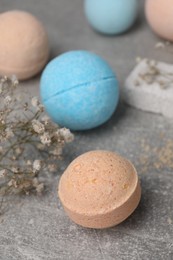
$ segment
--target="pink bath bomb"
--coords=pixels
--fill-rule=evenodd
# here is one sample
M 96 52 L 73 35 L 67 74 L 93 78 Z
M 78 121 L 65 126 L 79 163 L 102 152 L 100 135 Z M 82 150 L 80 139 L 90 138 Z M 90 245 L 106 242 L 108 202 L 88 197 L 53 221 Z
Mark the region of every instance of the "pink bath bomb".
M 2 13 L 0 16 L 0 30 L 1 34 L 0 47 L 0 74 L 9 76 L 15 74 L 18 79 L 22 80 L 30 78 L 40 72 L 46 63 L 48 59 L 49 55 L 49 48 L 48 39 L 47 35 L 43 26 L 34 16 L 29 13 L 22 11 L 15 10 Z
M 146 17 L 149 24 L 154 32 L 161 37 L 170 41 L 173 41 L 173 0 L 146 0 L 145 9 Z

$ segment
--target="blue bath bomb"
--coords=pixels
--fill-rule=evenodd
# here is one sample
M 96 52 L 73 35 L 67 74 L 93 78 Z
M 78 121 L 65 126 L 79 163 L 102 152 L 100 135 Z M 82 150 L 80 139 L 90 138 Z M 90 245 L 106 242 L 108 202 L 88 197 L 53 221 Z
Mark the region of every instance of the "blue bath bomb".
M 100 57 L 95 54 L 85 51 L 70 51 L 59 56 L 51 61 L 46 67 L 42 74 L 40 88 L 41 98 L 47 112 L 54 122 L 60 125 L 68 128 L 72 130 L 87 130 L 99 126 L 109 119 L 115 110 L 119 99 L 119 89 L 115 74 L 108 64 Z
M 98 31 L 105 34 L 119 34 L 125 31 L 131 27 L 136 19 L 138 11 L 139 0 L 85 0 L 85 4 L 84 5 L 86 17 L 93 28 Z

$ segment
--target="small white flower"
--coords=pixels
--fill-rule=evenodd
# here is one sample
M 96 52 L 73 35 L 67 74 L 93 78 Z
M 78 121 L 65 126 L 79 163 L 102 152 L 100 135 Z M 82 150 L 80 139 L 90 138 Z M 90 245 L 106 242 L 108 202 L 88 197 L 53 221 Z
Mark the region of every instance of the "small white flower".
M 36 188 L 37 193 L 42 193 L 44 189 L 44 185 L 45 184 L 42 183 L 38 184 L 38 186 Z
M 20 147 L 19 147 L 15 149 L 15 153 L 18 155 L 21 155 L 23 151 Z
M 38 178 L 34 178 L 32 182 L 33 182 L 33 186 L 36 187 L 40 184 L 39 183 Z
M 14 133 L 13 132 L 10 128 L 6 128 L 5 133 L 6 131 L 6 139 L 10 139 L 10 138 L 14 137 Z
M 15 167 L 12 167 L 11 170 L 13 173 L 18 173 L 19 171 L 19 169 Z
M 13 187 L 17 188 L 17 184 L 16 180 L 12 179 L 8 182 L 8 186 L 10 187 L 14 186 Z
M 70 131 L 70 130 L 66 128 L 62 128 L 58 130 L 58 132 L 64 139 L 64 141 L 68 143 L 73 141 L 74 140 L 74 136 Z
M 13 179 L 9 181 L 8 184 L 9 187 L 13 186 L 14 180 Z
M 31 100 L 31 103 L 33 107 L 37 109 L 41 112 L 45 111 L 44 110 L 44 109 L 43 105 L 42 105 L 37 97 L 33 97 Z
M 56 156 L 58 156 L 62 154 L 62 147 L 58 147 L 56 148 L 52 151 L 50 151 L 50 153 Z
M 44 115 L 41 119 L 41 121 L 45 124 L 43 125 L 48 125 L 50 122 L 50 118 L 46 115 Z
M 12 99 L 9 95 L 4 98 L 4 102 L 7 106 L 8 105 L 11 103 Z
M 5 123 L 4 119 L 1 119 L 0 122 L 2 125 L 5 125 Z
M 40 134 L 44 133 L 45 129 L 44 125 L 40 122 L 38 120 L 34 119 L 33 121 L 32 119 L 32 125 L 33 129 L 36 133 Z
M 31 102 L 32 106 L 37 108 L 40 104 L 40 103 L 37 97 L 33 97 L 31 100 Z
M 5 177 L 7 173 L 8 172 L 4 169 L 2 170 L 0 170 L 0 179 Z
M 40 160 L 34 160 L 33 165 L 33 171 L 36 172 L 40 170 L 41 169 L 41 165 L 42 165 Z
M 5 83 L 7 80 L 7 76 L 3 76 L 0 81 L 2 82 L 0 83 Z
M 32 165 L 32 164 L 31 160 L 27 160 L 26 163 L 28 166 Z
M 44 134 L 40 136 L 41 143 L 45 145 L 50 145 L 51 143 L 51 139 L 49 133 L 45 132 Z
M 57 168 L 57 165 L 55 164 L 49 164 L 48 166 L 48 170 L 51 172 L 56 172 Z

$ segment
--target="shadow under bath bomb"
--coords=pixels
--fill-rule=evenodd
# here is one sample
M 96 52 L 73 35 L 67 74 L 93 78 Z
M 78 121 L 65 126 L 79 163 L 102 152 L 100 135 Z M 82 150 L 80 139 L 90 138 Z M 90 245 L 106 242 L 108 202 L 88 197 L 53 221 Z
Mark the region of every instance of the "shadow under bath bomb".
M 61 126 L 66 127 L 72 130 L 87 130 L 99 126 L 108 120 L 112 115 L 116 109 L 119 98 L 119 89 L 117 80 L 115 74 L 109 65 L 102 58 L 95 54 L 87 51 L 70 51 L 59 56 L 51 61 L 46 67 L 41 77 L 40 91 L 42 102 L 47 112 L 54 122 Z

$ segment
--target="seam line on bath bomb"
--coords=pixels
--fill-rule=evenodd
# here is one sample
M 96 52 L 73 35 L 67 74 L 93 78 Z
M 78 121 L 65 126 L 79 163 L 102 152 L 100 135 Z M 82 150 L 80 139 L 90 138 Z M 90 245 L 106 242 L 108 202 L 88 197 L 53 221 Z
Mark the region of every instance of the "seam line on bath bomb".
M 64 93 L 69 91 L 70 90 L 80 87 L 83 87 L 84 86 L 92 83 L 93 84 L 103 81 L 107 80 L 114 79 L 117 81 L 115 76 L 110 76 L 112 77 L 105 77 L 101 79 L 90 82 L 91 81 L 83 83 L 82 83 L 78 85 L 73 86 L 65 90 L 63 90 L 59 92 L 58 92 L 46 99 L 43 99 L 44 103 L 45 102 L 52 98 L 53 97 L 58 96 L 56 95 L 60 95 Z

